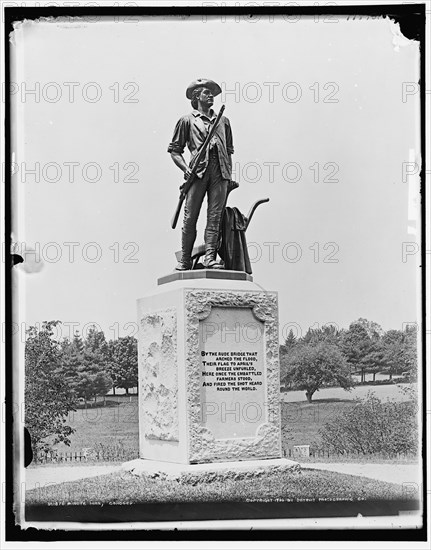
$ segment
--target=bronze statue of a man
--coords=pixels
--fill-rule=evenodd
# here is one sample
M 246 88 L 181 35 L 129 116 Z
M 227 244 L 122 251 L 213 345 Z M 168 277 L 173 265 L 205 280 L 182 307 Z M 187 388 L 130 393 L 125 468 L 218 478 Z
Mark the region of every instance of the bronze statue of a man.
M 206 228 L 204 237 L 205 241 L 205 256 L 203 262 L 205 268 L 219 269 L 224 268 L 222 264 L 216 261 L 218 239 L 221 219 L 225 205 L 232 172 L 231 156 L 234 151 L 231 127 L 228 119 L 222 116 L 207 149 L 204 157 L 196 171 L 196 180 L 188 192 L 185 200 L 184 217 L 182 232 L 182 257 L 176 269 L 181 271 L 191 269 L 192 265 L 191 255 L 196 237 L 196 225 L 203 200 L 206 194 L 208 203 Z M 216 119 L 216 115 L 212 108 L 214 97 L 221 93 L 221 87 L 212 80 L 204 79 L 198 79 L 190 84 L 186 91 L 186 97 L 191 100 L 192 112 L 180 118 L 175 128 L 172 141 L 169 145 L 168 150 L 175 164 L 183 171 L 185 180 L 189 177 L 191 172 L 189 166 L 184 159 L 183 154 L 186 144 L 191 154 L 190 164 L 198 153 Z

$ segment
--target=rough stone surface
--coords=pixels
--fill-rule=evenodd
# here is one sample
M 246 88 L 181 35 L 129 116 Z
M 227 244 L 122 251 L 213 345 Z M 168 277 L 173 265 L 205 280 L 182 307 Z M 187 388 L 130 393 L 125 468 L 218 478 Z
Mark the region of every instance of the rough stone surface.
M 146 314 L 141 318 L 141 336 L 140 363 L 141 367 L 140 380 L 140 390 L 141 394 L 140 405 L 144 407 L 144 432 L 146 438 L 173 441 L 178 441 L 179 437 L 178 428 L 178 382 L 177 359 L 177 316 L 175 307 L 164 310 Z
M 245 479 L 256 479 L 264 475 L 278 475 L 282 473 L 299 471 L 301 467 L 298 463 L 287 459 L 256 460 L 239 462 L 184 465 L 158 462 L 141 459 L 136 459 L 123 464 L 122 469 L 138 477 L 145 477 L 153 479 L 170 480 L 174 480 L 183 484 L 196 485 L 200 483 L 208 483 L 233 480 L 235 481 Z
M 195 463 L 225 460 L 237 460 L 281 457 L 281 438 L 279 392 L 278 312 L 277 305 L 277 294 L 273 292 L 233 291 L 204 290 L 204 291 L 185 289 L 186 354 L 187 410 L 189 437 L 189 462 Z M 209 316 L 212 306 L 227 307 L 250 308 L 256 318 L 264 323 L 265 353 L 265 373 L 267 385 L 267 401 L 268 411 L 267 418 L 257 429 L 254 437 L 234 439 L 216 439 L 211 431 L 201 423 L 199 335 L 199 322 Z

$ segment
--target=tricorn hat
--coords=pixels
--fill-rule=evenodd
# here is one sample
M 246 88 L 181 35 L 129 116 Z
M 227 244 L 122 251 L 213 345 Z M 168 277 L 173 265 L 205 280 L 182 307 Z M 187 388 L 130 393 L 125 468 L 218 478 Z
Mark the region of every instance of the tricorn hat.
M 203 87 L 207 88 L 211 90 L 214 96 L 219 95 L 222 91 L 220 87 L 217 83 L 213 81 L 208 79 L 201 78 L 192 82 L 187 88 L 186 93 L 186 97 L 191 100 L 192 96 L 193 90 L 199 87 Z

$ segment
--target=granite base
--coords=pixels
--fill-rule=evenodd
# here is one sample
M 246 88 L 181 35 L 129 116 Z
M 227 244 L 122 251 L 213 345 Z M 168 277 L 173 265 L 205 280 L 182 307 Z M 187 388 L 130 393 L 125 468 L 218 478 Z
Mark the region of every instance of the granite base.
M 256 460 L 216 463 L 186 464 L 179 464 L 164 462 L 141 459 L 137 459 L 124 463 L 122 466 L 123 471 L 129 472 L 138 477 L 145 477 L 155 479 L 174 480 L 180 483 L 189 484 L 203 483 L 207 482 L 258 478 L 265 474 L 280 474 L 289 471 L 299 471 L 301 467 L 299 463 L 283 458 L 278 459 Z

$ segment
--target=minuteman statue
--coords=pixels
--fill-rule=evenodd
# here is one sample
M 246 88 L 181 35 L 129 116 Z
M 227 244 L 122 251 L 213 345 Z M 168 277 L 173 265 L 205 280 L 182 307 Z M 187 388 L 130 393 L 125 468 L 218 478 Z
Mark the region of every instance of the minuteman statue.
M 196 169 L 196 181 L 190 188 L 185 198 L 184 219 L 182 231 L 182 257 L 175 269 L 182 271 L 192 269 L 192 263 L 191 256 L 196 237 L 196 225 L 203 200 L 206 194 L 208 203 L 206 228 L 204 237 L 205 241 L 205 255 L 203 263 L 205 268 L 218 269 L 223 269 L 223 264 L 216 261 L 218 240 L 221 221 L 231 180 L 232 167 L 231 156 L 234 151 L 231 127 L 228 119 L 222 116 L 208 145 L 204 157 Z M 186 97 L 191 100 L 192 112 L 180 118 L 175 128 L 172 141 L 169 145 L 168 150 L 174 162 L 183 172 L 186 180 L 190 177 L 191 171 L 183 157 L 186 144 L 191 154 L 190 164 L 198 154 L 216 119 L 216 115 L 212 108 L 214 97 L 221 93 L 221 87 L 212 80 L 204 79 L 198 79 L 190 84 L 186 91 Z

